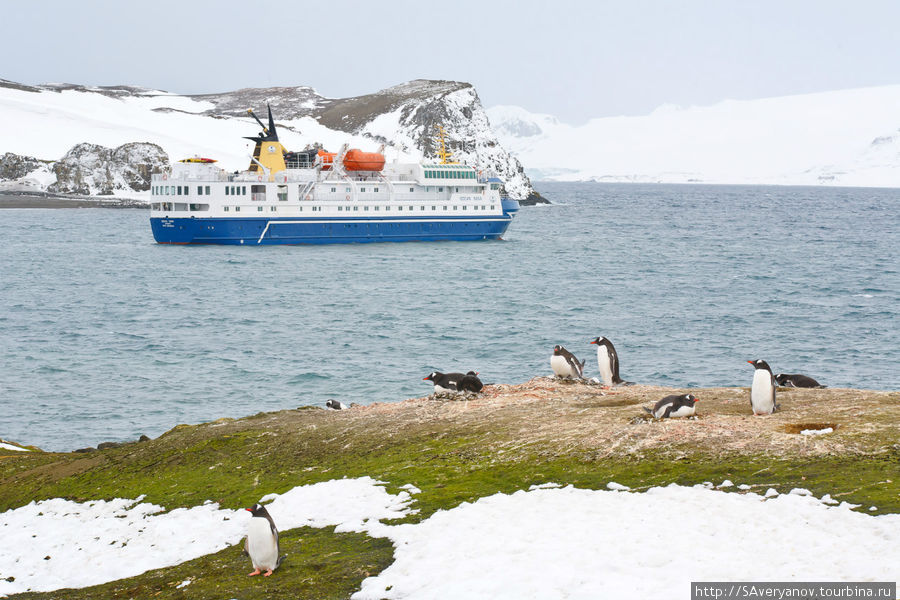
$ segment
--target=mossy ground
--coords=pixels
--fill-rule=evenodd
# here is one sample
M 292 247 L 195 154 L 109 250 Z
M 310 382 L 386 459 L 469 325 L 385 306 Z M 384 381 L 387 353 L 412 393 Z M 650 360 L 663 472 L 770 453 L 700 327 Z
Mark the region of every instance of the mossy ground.
M 707 404 L 720 402 L 720 412 L 694 422 L 631 424 L 636 405 L 657 392 L 637 389 L 611 397 L 582 386 L 553 387 L 554 399 L 567 398 L 566 403 L 547 404 L 546 392 L 520 385 L 469 403 L 420 400 L 341 411 L 297 410 L 176 428 L 157 439 L 90 454 L 12 453 L 0 455 L 0 511 L 52 496 L 81 500 L 146 495 L 146 500 L 172 508 L 213 500 L 228 508 L 247 507 L 269 492 L 282 493 L 296 486 L 343 477 L 370 476 L 385 482 L 392 493 L 408 482 L 421 489 L 413 504 L 420 512 L 403 520 L 416 523 L 437 511 L 497 493 L 509 493 L 548 481 L 601 490 L 612 480 L 638 490 L 658 485 L 732 481 L 762 493 L 771 486 L 784 493 L 797 486 L 860 505 L 868 513 L 900 512 L 900 443 L 890 421 L 900 407 L 894 395 L 879 393 L 865 397 L 886 409 L 862 425 L 846 415 L 824 419 L 798 395 L 793 416 L 748 420 L 743 414 L 728 415 L 735 390 L 701 396 Z M 374 575 L 392 562 L 392 547 L 386 540 L 305 528 L 282 533 L 290 560 L 269 579 L 246 578 L 250 563 L 236 547 L 180 565 L 93 588 L 22 596 L 30 598 L 191 598 L 256 597 L 347 598 L 367 575 Z M 788 424 L 802 422 L 841 422 L 831 440 L 805 439 L 787 432 Z M 193 578 L 185 588 L 176 585 Z

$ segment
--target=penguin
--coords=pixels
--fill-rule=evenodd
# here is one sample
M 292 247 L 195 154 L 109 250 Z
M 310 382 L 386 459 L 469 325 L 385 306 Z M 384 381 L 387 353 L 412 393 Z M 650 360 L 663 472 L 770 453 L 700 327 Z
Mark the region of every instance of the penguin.
M 557 377 L 566 378 L 575 377 L 580 379 L 583 378 L 583 371 L 585 360 L 579 361 L 575 356 L 560 345 L 556 345 L 553 350 L 553 354 L 550 361 L 552 369 Z
M 602 379 L 604 387 L 608 388 L 614 385 L 630 383 L 622 380 L 619 374 L 619 360 L 615 349 L 612 343 L 606 337 L 599 336 L 588 343 L 597 345 L 597 356 L 598 366 Z
M 695 404 L 699 399 L 691 394 L 685 394 L 683 395 L 670 395 L 663 398 L 656 403 L 652 410 L 646 407 L 642 408 L 656 419 L 694 416 L 695 412 Z
M 827 386 L 822 385 L 811 377 L 800 374 L 778 374 L 774 376 L 779 386 L 801 388 L 826 388 Z
M 277 529 L 271 517 L 265 507 L 257 503 L 253 507 L 244 509 L 252 513 L 248 528 L 248 532 L 245 541 L 245 551 L 249 556 L 255 570 L 247 575 L 252 576 L 260 574 L 263 569 L 267 570 L 263 575 L 267 578 L 280 565 L 285 556 L 280 556 L 280 549 Z
M 479 372 L 473 371 L 468 371 L 459 381 L 457 385 L 458 391 L 465 392 L 473 392 L 478 393 L 484 388 L 483 384 L 477 376 Z
M 769 366 L 764 360 L 758 359 L 754 361 L 750 360 L 746 361 L 755 367 L 755 371 L 751 388 L 751 406 L 754 415 L 768 415 L 774 413 L 777 409 L 775 379 Z
M 434 386 L 434 393 L 439 393 L 454 392 L 458 391 L 458 384 L 465 376 L 461 373 L 450 373 L 432 372 L 431 374 L 423 378 L 423 380 L 429 380 L 433 382 Z
M 340 410 L 344 410 L 350 407 L 337 400 L 328 399 L 325 404 L 328 409 Z

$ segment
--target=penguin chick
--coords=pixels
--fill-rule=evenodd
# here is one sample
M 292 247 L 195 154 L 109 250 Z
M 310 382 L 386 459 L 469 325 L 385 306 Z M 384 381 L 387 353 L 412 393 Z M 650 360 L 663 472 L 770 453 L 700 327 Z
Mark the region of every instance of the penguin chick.
M 458 391 L 465 392 L 473 392 L 478 393 L 484 388 L 483 384 L 477 376 L 479 372 L 469 371 L 459 380 L 457 387 Z
M 556 345 L 553 350 L 553 354 L 550 361 L 552 369 L 557 377 L 566 378 L 575 377 L 580 379 L 583 378 L 583 370 L 585 361 L 579 361 L 575 356 L 560 345 Z
M 263 575 L 267 578 L 280 565 L 284 557 L 280 555 L 280 549 L 277 529 L 271 517 L 265 507 L 257 503 L 253 507 L 244 509 L 252 514 L 248 528 L 248 532 L 245 541 L 245 551 L 249 556 L 255 570 L 247 575 L 252 576 L 260 574 L 263 569 L 267 570 Z

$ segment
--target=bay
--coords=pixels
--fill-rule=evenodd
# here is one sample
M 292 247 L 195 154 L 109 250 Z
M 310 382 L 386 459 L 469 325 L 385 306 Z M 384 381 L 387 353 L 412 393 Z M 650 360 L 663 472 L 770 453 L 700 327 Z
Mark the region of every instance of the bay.
M 176 425 L 324 403 L 329 399 L 366 404 L 429 394 L 428 372 L 479 370 L 485 382 L 516 383 L 548 373 L 552 345 L 562 344 L 587 362 L 586 375 L 598 375 L 591 338 L 603 334 L 616 344 L 625 380 L 677 387 L 748 386 L 753 372 L 747 359 L 765 358 L 776 372 L 803 372 L 830 386 L 894 390 L 900 388 L 898 316 L 900 309 L 900 190 L 889 189 L 799 187 L 537 183 L 537 189 L 557 204 L 522 208 L 503 241 L 272 247 L 164 246 L 154 244 L 146 211 L 105 209 L 9 209 L 0 212 L 0 437 L 53 450 L 68 450 L 105 441 L 155 436 Z

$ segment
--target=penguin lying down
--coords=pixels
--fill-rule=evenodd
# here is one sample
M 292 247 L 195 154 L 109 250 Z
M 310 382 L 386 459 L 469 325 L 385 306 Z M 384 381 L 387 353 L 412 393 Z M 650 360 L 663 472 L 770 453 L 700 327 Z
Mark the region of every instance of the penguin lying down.
M 669 395 L 658 401 L 652 409 L 645 407 L 642 409 L 657 419 L 694 416 L 695 412 L 695 404 L 699 399 L 691 394 L 685 394 L 683 395 Z
M 822 385 L 811 377 L 800 374 L 781 374 L 781 373 L 774 376 L 778 385 L 784 387 L 807 388 L 826 388 L 826 386 Z
M 469 371 L 465 374 L 459 373 L 449 373 L 433 372 L 429 375 L 423 378 L 423 381 L 432 381 L 434 388 L 434 393 L 458 393 L 471 392 L 476 393 L 481 392 L 484 386 L 478 376 L 478 372 L 474 371 Z

